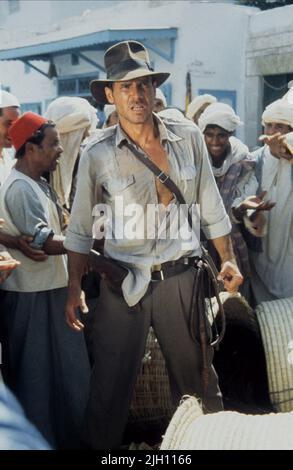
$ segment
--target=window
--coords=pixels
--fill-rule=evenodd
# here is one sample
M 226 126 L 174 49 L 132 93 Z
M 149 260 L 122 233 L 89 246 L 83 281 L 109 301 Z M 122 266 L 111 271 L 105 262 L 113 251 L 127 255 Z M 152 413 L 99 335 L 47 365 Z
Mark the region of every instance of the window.
M 76 79 L 72 78 L 74 79 L 64 79 L 58 80 L 58 95 L 76 95 L 77 93 L 77 86 Z
M 225 90 L 205 89 L 199 89 L 198 91 L 198 95 L 207 94 L 209 94 L 216 97 L 220 103 L 221 102 L 227 104 L 233 108 L 236 113 L 237 111 L 237 94 L 235 90 Z
M 58 79 L 58 96 L 89 96 L 90 94 L 89 86 L 91 79 L 98 78 L 98 74 L 96 73 L 93 75 L 80 76 L 68 78 L 62 78 Z
M 33 112 L 37 114 L 41 114 L 41 104 L 40 102 L 36 102 L 34 103 L 22 103 L 21 106 L 21 112 L 23 113 L 29 111 Z
M 288 90 L 288 82 L 293 79 L 293 73 L 289 73 L 287 74 L 279 74 L 267 76 L 263 77 L 264 88 L 263 89 L 263 109 L 268 105 L 274 101 L 281 98 Z
M 19 11 L 20 7 L 20 3 L 19 0 L 8 0 L 8 9 L 10 14 L 14 13 L 18 11 Z

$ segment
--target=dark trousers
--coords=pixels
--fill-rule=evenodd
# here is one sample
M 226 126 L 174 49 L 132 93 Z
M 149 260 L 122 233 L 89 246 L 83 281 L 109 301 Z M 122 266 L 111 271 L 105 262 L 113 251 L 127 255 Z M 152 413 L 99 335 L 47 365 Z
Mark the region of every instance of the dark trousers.
M 126 425 L 133 391 L 145 349 L 146 340 L 150 326 L 152 324 L 166 362 L 174 404 L 178 405 L 181 398 L 184 394 L 194 395 L 202 399 L 203 405 L 210 411 L 222 411 L 222 402 L 216 374 L 212 366 L 213 353 L 212 348 L 208 346 L 209 372 L 209 385 L 203 395 L 201 379 L 202 357 L 198 332 L 196 332 L 196 341 L 192 340 L 190 333 L 190 307 L 195 269 L 189 268 L 185 272 L 161 281 L 150 283 L 147 293 L 135 308 L 129 308 L 122 296 L 116 293 L 102 280 L 100 296 L 94 321 L 93 338 L 93 352 L 94 364 L 91 378 L 90 393 L 86 414 L 86 439 L 92 449 L 107 449 L 116 448 L 121 445 L 124 429 Z

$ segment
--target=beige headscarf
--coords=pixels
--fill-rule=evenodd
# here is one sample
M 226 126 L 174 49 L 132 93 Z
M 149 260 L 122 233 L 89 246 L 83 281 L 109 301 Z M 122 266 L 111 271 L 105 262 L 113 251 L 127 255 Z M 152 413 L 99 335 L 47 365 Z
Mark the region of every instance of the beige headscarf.
M 293 105 L 293 80 L 291 80 L 290 82 L 289 80 L 288 86 L 289 90 L 286 93 L 282 98 L 282 100 L 286 100 L 289 104 Z
M 198 96 L 194 98 L 188 106 L 186 114 L 186 117 L 192 120 L 197 112 L 198 112 L 203 105 L 207 104 L 211 104 L 217 102 L 217 98 L 209 94 L 204 94 Z
M 162 101 L 162 102 L 165 109 L 167 107 L 167 103 L 166 98 L 163 92 L 158 88 L 156 88 L 156 96 L 155 94 L 156 99 L 158 99 Z
M 286 95 L 281 99 L 278 99 L 266 107 L 262 115 L 262 124 L 270 123 L 274 122 L 286 124 L 293 128 L 293 104 L 288 101 L 285 97 Z
M 207 107 L 200 117 L 198 122 L 198 126 L 203 133 L 208 125 L 215 125 L 220 127 L 224 129 L 229 132 L 233 132 L 236 128 L 238 126 L 243 124 L 232 108 L 228 104 L 216 102 Z
M 54 122 L 60 134 L 61 144 L 63 148 L 63 153 L 56 171 L 51 174 L 51 183 L 54 189 L 57 193 L 61 202 L 66 208 L 70 208 L 70 194 L 72 183 L 72 177 L 75 164 L 80 150 L 80 146 L 84 138 L 85 131 L 88 129 L 90 133 L 95 131 L 98 121 L 95 108 L 91 106 L 87 100 L 79 97 L 60 97 L 50 103 L 46 113 L 46 118 Z

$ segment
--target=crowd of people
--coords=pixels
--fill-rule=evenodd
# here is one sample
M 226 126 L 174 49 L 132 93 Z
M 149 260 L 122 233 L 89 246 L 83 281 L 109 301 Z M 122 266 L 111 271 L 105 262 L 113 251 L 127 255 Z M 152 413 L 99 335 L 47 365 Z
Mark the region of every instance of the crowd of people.
M 91 81 L 91 92 L 98 105 L 104 105 L 105 121 L 102 128 L 98 127 L 96 110 L 84 98 L 62 97 L 51 102 L 44 117 L 28 111 L 21 115 L 18 98 L 0 89 L 0 299 L 1 303 L 0 326 L 3 380 L 20 402 L 27 416 L 51 447 L 56 449 L 77 448 L 106 449 L 119 448 L 122 443 L 134 386 L 144 353 L 149 327 L 153 327 L 166 362 L 174 405 L 186 394 L 197 395 L 207 413 L 223 409 L 221 393 L 214 368 L 211 327 L 201 307 L 206 291 L 200 282 L 201 260 L 206 248 L 218 269 L 218 280 L 230 292 L 240 291 L 253 308 L 262 301 L 293 297 L 293 159 L 291 144 L 293 132 L 293 104 L 287 95 L 267 106 L 262 115 L 264 130 L 261 147 L 252 151 L 234 135 L 237 127 L 243 125 L 240 118 L 230 106 L 209 95 L 198 96 L 189 104 L 186 114 L 167 105 L 166 99 L 159 87 L 169 78 L 169 73 L 152 71 L 146 47 L 135 41 L 124 41 L 109 48 L 104 55 L 107 79 Z M 109 269 L 95 273 L 88 257 L 93 247 L 98 246 L 101 260 L 112 261 L 114 271 L 120 268 L 124 274 L 119 283 Z M 178 223 L 190 228 L 188 241 L 180 226 L 176 237 L 171 237 L 174 209 L 179 205 L 188 205 L 187 217 Z M 197 207 L 200 231 L 191 223 L 193 206 Z M 147 210 L 151 204 L 156 208 L 156 218 L 150 223 Z M 164 237 L 160 235 L 162 219 L 166 230 Z M 134 206 L 140 208 L 133 223 Z M 103 235 L 97 240 L 97 226 Z M 127 211 L 122 214 L 121 200 Z M 108 209 L 113 217 L 109 225 Z

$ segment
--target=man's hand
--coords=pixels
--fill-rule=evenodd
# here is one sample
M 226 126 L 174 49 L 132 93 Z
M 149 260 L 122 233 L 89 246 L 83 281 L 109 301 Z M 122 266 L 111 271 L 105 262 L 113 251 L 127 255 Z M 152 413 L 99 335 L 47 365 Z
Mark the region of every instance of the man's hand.
M 69 285 L 68 292 L 68 296 L 66 305 L 65 310 L 66 321 L 69 326 L 76 331 L 81 331 L 84 327 L 83 323 L 76 317 L 76 309 L 79 308 L 83 313 L 87 313 L 88 309 L 86 305 L 83 290 L 82 292 L 79 284 Z
M 12 270 L 18 267 L 21 263 L 17 260 L 13 259 L 9 253 L 5 251 L 1 251 L 0 254 L 0 283 L 4 282 L 8 277 L 11 273 Z
M 264 211 L 269 211 L 275 206 L 276 202 L 266 201 L 263 200 L 267 193 L 266 191 L 262 191 L 258 196 L 254 195 L 248 197 L 237 206 L 233 208 L 233 214 L 237 220 L 241 221 L 246 214 L 247 216 L 247 211 L 253 211 L 253 213 Z
M 244 224 L 246 228 L 250 233 L 256 237 L 263 237 L 266 235 L 267 231 L 267 219 L 264 213 L 260 211 L 248 211 L 247 216 L 244 217 Z
M 33 237 L 25 236 L 26 235 L 21 235 L 17 237 L 16 238 L 16 248 L 21 251 L 24 255 L 33 260 L 33 261 L 40 262 L 44 261 L 48 259 L 48 255 L 42 250 L 32 248 L 30 245 L 33 239 Z
M 1 240 L 1 243 L 9 248 L 16 249 L 22 252 L 26 256 L 31 259 L 38 262 L 45 261 L 49 256 L 42 250 L 32 248 L 30 245 L 34 237 L 22 235 L 18 236 L 12 236 L 7 234 L 3 234 L 4 240 Z M 0 219 L 0 228 L 6 222 L 2 219 Z
M 289 162 L 287 163 L 293 164 L 293 155 L 286 141 L 286 135 L 284 135 L 278 132 L 278 133 L 271 135 L 272 136 L 264 135 L 260 136 L 259 139 L 270 147 L 270 151 L 273 156 L 279 159 L 284 159 Z
M 222 263 L 221 271 L 220 272 L 217 279 L 223 281 L 224 287 L 229 293 L 233 293 L 237 292 L 239 287 L 243 282 L 243 277 L 240 272 L 236 263 L 237 262 L 231 261 L 226 261 Z

